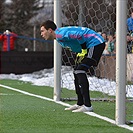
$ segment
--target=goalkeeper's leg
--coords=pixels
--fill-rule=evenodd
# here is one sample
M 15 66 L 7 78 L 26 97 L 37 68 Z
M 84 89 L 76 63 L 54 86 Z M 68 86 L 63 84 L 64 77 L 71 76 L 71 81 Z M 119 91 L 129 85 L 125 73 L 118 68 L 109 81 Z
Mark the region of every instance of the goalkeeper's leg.
M 74 72 L 74 79 L 75 89 L 77 96 L 77 105 L 82 106 L 84 104 L 83 99 L 83 97 L 81 91 L 81 86 L 79 84 L 78 78 L 76 74 Z
M 69 107 L 70 108 L 65 108 L 65 110 L 76 110 L 80 108 L 84 103 L 83 100 L 83 96 L 81 92 L 81 89 L 79 85 L 78 76 L 77 78 L 76 74 L 74 74 L 74 79 L 75 89 L 77 96 L 77 104 L 74 105 Z
M 91 104 L 89 90 L 89 83 L 87 78 L 86 71 L 85 72 L 84 67 L 79 65 L 79 67 L 76 67 L 78 68 L 74 71 L 75 83 L 74 81 L 75 85 L 75 88 L 78 99 L 77 104 L 80 105 L 84 105 L 88 107 L 91 107 Z

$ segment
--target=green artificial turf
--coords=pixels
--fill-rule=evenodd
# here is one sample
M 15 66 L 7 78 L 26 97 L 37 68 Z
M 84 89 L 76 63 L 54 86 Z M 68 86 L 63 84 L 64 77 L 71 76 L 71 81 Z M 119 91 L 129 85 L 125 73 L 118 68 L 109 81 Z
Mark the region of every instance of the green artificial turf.
M 10 90 L 0 87 L 0 95 L 1 93 L 0 100 L 0 133 L 114 133 L 118 132 L 123 133 L 128 133 L 133 132 L 126 129 L 117 126 L 110 123 L 88 115 L 83 113 L 73 113 L 70 111 L 64 111 L 65 107 L 54 102 L 52 102 L 41 99 L 31 96 L 25 95 L 21 93 Z M 15 80 L 1 80 L 0 83 L 1 84 L 7 85 L 24 91 L 43 96 L 51 98 L 53 97 L 53 88 L 49 87 L 39 86 L 34 86 L 29 83 L 19 81 Z M 95 113 L 114 119 L 115 111 L 115 103 L 113 102 L 92 102 L 95 112 Z M 67 101 L 67 103 L 72 104 L 73 104 L 77 101 Z

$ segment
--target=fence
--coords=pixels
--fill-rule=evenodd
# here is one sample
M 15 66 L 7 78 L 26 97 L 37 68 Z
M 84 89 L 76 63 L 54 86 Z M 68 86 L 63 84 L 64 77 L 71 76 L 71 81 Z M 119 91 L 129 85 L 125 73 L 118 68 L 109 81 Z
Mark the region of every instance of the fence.
M 13 50 L 18 51 L 53 51 L 53 41 L 46 41 L 40 38 L 36 38 L 25 36 L 21 36 L 19 34 L 14 42 L 15 46 L 14 47 L 15 49 Z M 7 38 L 4 38 L 2 41 L 0 38 L 0 45 L 1 43 L 0 48 L 2 52 L 3 41 L 5 41 L 7 44 L 7 51 L 11 51 L 10 50 L 8 47 L 10 46 L 10 41 L 7 41 L 7 39 L 11 37 L 11 36 L 1 33 L 0 32 L 0 36 L 7 36 Z

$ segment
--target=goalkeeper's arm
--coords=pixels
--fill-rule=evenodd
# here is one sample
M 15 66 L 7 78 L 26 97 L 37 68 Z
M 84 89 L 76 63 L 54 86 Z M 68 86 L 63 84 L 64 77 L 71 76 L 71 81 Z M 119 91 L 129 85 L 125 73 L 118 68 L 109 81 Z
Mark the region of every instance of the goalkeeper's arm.
M 86 41 L 85 43 L 81 44 L 82 49 L 87 49 L 86 45 Z

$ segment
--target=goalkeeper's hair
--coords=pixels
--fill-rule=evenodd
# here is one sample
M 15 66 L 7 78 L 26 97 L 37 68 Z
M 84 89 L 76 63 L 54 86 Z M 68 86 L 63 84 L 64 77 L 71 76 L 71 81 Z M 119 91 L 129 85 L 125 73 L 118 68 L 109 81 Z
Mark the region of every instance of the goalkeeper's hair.
M 57 27 L 55 23 L 53 21 L 49 20 L 46 21 L 41 24 L 41 28 L 43 25 L 47 31 L 49 28 L 50 28 L 55 31 Z

